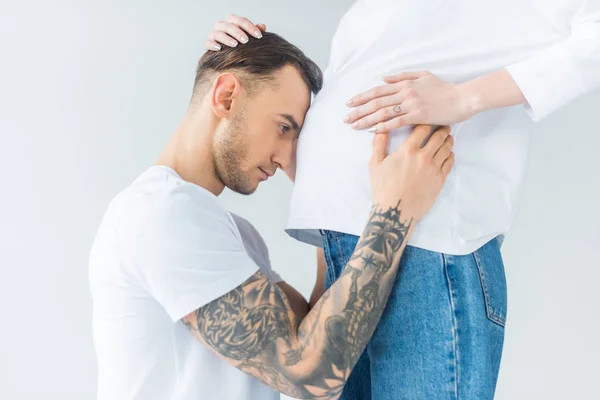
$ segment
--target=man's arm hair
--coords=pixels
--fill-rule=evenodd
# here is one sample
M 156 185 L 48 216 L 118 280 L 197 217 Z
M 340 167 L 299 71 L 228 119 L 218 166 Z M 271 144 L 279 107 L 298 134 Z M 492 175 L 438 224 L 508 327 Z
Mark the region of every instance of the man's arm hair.
M 283 291 L 259 271 L 235 289 L 185 317 L 184 322 L 199 340 L 231 364 L 284 394 L 297 398 L 334 399 L 340 394 L 350 373 L 371 337 L 381 317 L 396 275 L 401 254 L 412 231 L 413 219 L 402 220 L 399 204 L 386 210 L 373 207 L 368 223 L 347 266 L 338 280 L 322 297 L 302 321 L 298 321 Z

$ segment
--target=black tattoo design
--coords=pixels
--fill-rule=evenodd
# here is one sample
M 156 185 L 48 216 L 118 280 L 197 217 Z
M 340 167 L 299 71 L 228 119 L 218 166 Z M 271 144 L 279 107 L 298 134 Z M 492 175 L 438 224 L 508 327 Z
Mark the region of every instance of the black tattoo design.
M 348 264 L 338 280 L 322 297 L 317 304 L 299 325 L 295 326 L 294 314 L 283 291 L 259 272 L 236 289 L 196 311 L 191 319 L 189 315 L 184 321 L 200 340 L 237 367 L 279 391 L 296 398 L 330 398 L 340 393 L 346 380 L 376 328 L 384 309 L 395 278 L 401 253 L 413 220 L 403 221 L 399 204 L 384 211 L 373 207 L 369 221 Z
M 274 343 L 276 339 L 284 339 L 289 345 L 290 324 L 287 301 L 283 292 L 274 284 L 256 274 L 241 286 L 202 308 L 197 312 L 198 330 L 201 336 L 220 354 L 230 359 L 240 361 L 252 359 L 262 352 L 268 344 Z M 257 305 L 251 308 L 245 308 L 245 302 Z

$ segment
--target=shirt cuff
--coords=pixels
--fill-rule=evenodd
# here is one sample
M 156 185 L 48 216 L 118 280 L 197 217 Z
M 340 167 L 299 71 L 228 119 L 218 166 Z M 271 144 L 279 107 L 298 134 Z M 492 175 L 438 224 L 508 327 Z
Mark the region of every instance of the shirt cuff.
M 585 92 L 585 86 L 575 65 L 564 45 L 559 43 L 539 53 L 533 57 L 511 65 L 506 68 L 528 102 L 525 108 L 528 113 L 535 122 L 542 120 L 556 110 L 567 104 Z

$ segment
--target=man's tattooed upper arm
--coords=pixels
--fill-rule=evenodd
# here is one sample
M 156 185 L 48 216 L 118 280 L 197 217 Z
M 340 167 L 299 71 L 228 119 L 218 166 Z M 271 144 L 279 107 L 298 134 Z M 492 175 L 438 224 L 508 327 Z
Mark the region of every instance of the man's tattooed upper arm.
M 225 295 L 202 307 L 185 318 L 184 322 L 199 339 L 221 356 L 238 368 L 264 382 L 271 387 L 295 397 L 301 398 L 307 394 L 299 390 L 284 375 L 277 364 L 277 347 L 279 340 L 290 349 L 294 348 L 292 342 L 296 325 L 295 316 L 283 291 L 275 284 L 269 281 L 263 273 L 257 272 L 240 286 Z

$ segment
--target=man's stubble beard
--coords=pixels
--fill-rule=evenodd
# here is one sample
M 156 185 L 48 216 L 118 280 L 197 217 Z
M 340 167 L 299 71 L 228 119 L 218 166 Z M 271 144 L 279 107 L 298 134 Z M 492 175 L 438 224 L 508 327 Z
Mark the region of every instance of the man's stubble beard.
M 257 188 L 252 185 L 252 181 L 249 177 L 245 175 L 242 169 L 242 164 L 246 160 L 247 154 L 246 144 L 244 140 L 244 131 L 246 127 L 245 108 L 231 122 L 221 139 L 215 145 L 214 169 L 217 177 L 224 185 L 234 192 L 245 195 L 251 195 Z

